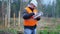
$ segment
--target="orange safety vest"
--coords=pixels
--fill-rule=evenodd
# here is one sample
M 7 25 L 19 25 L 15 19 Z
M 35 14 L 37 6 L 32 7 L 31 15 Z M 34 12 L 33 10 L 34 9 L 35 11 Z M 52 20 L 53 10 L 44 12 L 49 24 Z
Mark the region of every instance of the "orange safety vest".
M 35 20 L 31 18 L 26 20 L 25 18 L 24 22 L 24 26 L 32 26 L 37 25 L 37 20 Z M 32 10 L 28 7 L 26 7 L 25 10 L 26 10 L 28 14 L 32 13 Z M 33 11 L 36 15 L 37 14 L 37 10 L 35 8 Z

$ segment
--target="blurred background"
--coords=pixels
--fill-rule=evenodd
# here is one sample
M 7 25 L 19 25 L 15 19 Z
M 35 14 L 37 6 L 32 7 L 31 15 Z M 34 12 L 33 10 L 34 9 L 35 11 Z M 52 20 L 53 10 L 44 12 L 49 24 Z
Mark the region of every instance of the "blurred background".
M 22 13 L 25 7 L 29 4 L 31 0 L 0 0 L 0 34 L 16 34 L 20 33 L 23 34 L 23 30 L 24 32 L 23 27 L 23 22 Z M 41 16 L 41 20 L 38 22 L 37 33 L 38 34 L 60 34 L 60 0 L 37 0 L 38 4 L 38 8 L 37 6 L 38 11 L 42 11 L 44 13 L 42 17 Z

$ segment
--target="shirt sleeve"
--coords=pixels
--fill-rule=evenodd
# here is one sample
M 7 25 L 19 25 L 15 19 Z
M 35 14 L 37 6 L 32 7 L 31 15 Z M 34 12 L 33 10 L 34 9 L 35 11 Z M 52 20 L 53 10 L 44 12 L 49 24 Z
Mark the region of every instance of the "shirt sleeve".
M 33 13 L 28 14 L 26 10 L 25 9 L 23 12 L 23 19 L 31 19 L 29 18 L 35 14 Z

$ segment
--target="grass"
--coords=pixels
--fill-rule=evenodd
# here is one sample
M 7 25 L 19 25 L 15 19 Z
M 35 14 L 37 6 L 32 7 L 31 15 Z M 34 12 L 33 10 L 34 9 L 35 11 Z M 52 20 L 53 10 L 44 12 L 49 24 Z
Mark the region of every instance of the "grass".
M 17 30 L 12 28 L 7 29 L 1 30 L 0 29 L 0 34 L 17 34 Z
M 12 28 L 7 30 L 7 31 L 11 32 L 13 34 L 17 34 L 17 30 Z
M 60 18 L 42 18 L 38 24 L 41 24 L 39 25 L 38 26 L 38 27 L 37 30 L 38 28 L 37 33 L 40 34 L 60 34 Z M 41 25 L 42 23 L 42 27 Z M 40 26 L 41 27 L 39 27 L 39 26 Z
M 60 34 L 60 31 L 58 30 L 40 30 L 39 29 L 38 34 Z
M 43 17 L 45 18 L 41 18 L 41 20 L 39 21 L 37 29 L 38 29 L 37 32 L 37 34 L 60 34 L 60 18 L 47 18 Z M 11 27 L 5 30 L 0 30 L 0 32 L 8 32 L 12 34 L 17 34 L 17 32 L 18 26 L 16 24 L 15 29 L 13 25 L 14 23 L 13 18 L 11 18 L 11 24 L 10 22 L 11 26 Z M 20 30 L 23 31 L 23 19 L 21 17 L 20 26 Z M 17 18 L 15 23 L 18 24 L 18 20 Z M 13 27 L 13 28 L 12 29 L 12 27 Z M 43 30 L 42 31 L 42 29 L 43 29 Z

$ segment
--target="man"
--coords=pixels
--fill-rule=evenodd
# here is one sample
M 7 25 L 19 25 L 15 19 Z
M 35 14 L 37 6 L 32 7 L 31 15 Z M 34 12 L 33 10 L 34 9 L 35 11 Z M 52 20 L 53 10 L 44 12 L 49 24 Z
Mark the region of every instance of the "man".
M 40 17 L 38 17 L 34 19 L 34 14 L 35 16 L 38 12 L 36 8 L 37 6 L 37 1 L 36 0 L 32 0 L 28 6 L 24 9 L 23 17 L 24 21 L 24 34 L 36 34 L 36 31 L 37 23 L 40 19 Z

